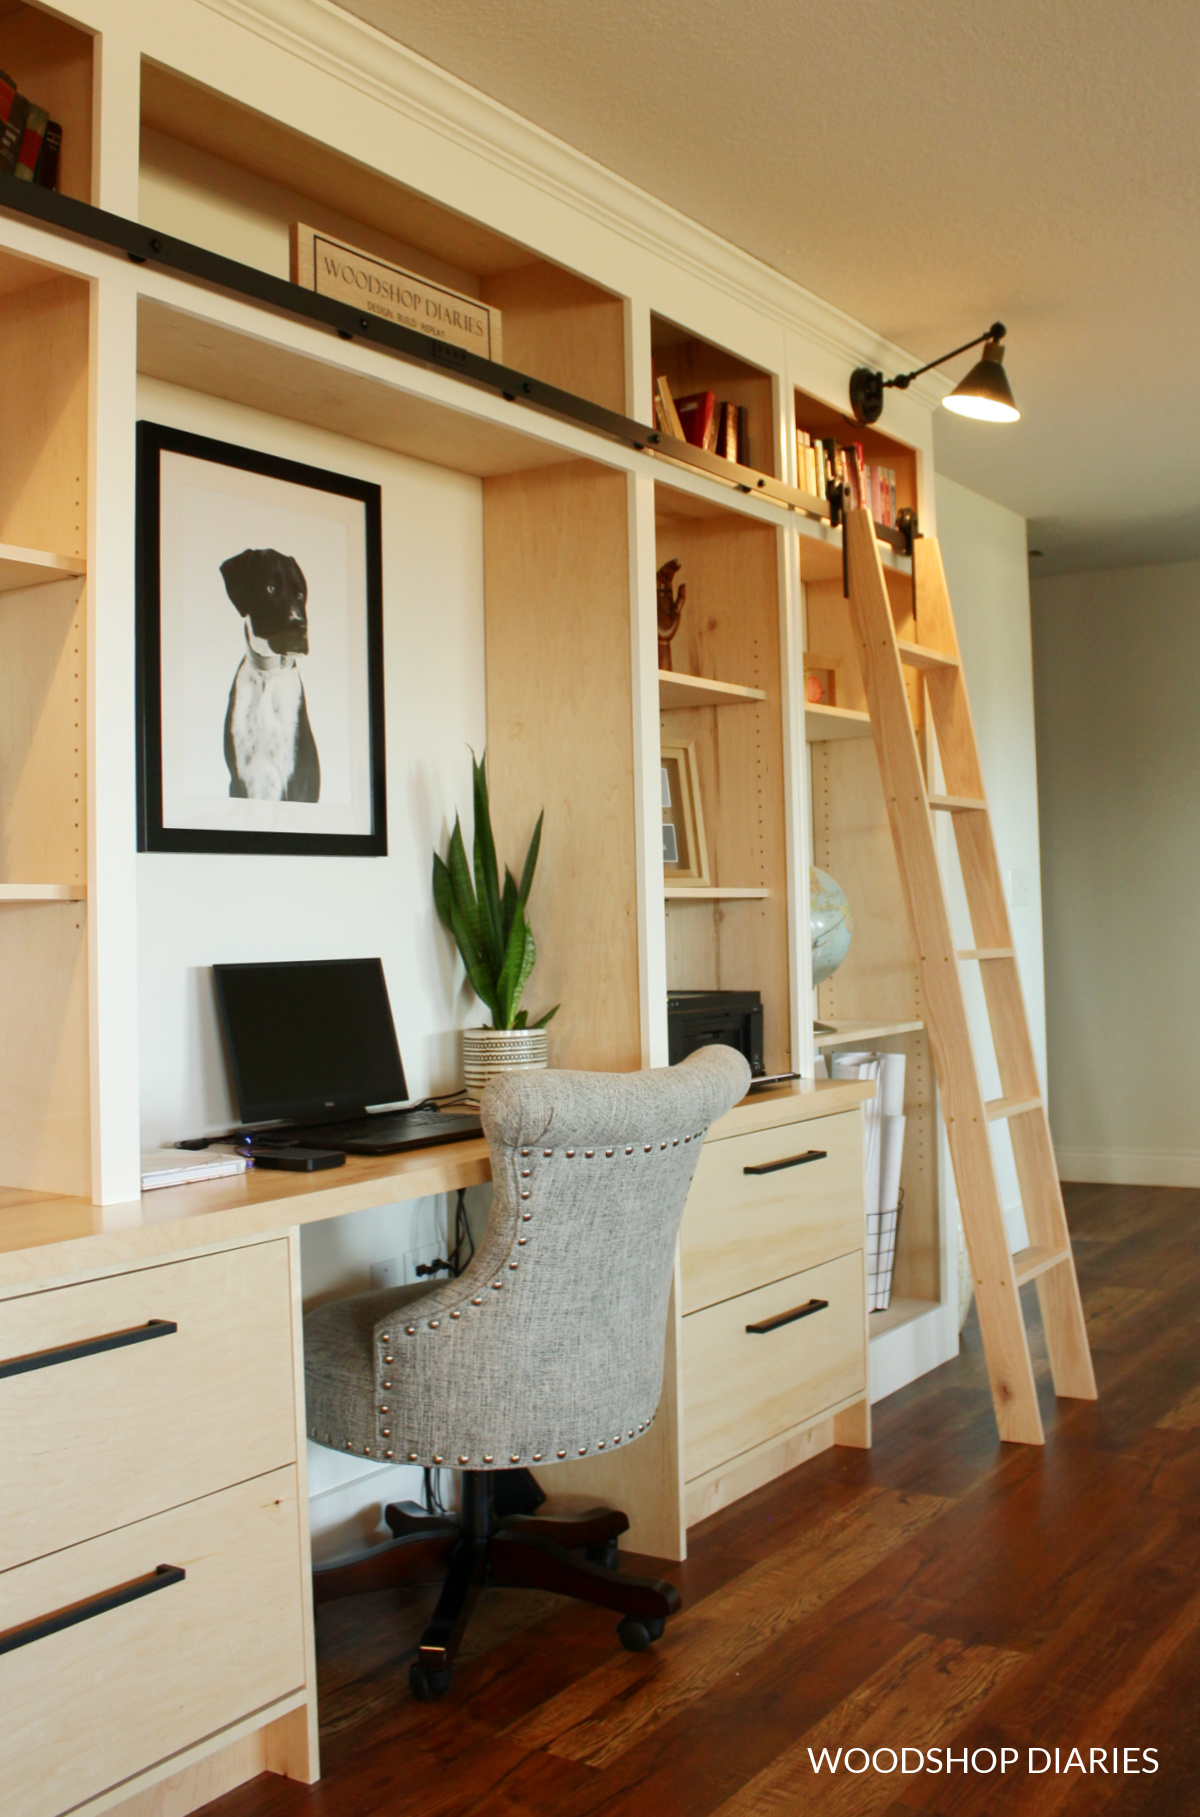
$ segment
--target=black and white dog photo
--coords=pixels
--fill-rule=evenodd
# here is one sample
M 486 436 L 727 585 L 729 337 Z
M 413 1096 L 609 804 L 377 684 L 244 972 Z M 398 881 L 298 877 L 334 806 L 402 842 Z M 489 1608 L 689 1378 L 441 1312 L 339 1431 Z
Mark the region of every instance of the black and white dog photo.
M 221 563 L 220 570 L 228 596 L 243 619 L 247 651 L 235 673 L 230 690 L 224 729 L 224 753 L 230 776 L 229 796 L 263 801 L 318 802 L 320 795 L 320 764 L 296 657 L 308 655 L 307 581 L 296 559 L 273 548 L 246 549 Z

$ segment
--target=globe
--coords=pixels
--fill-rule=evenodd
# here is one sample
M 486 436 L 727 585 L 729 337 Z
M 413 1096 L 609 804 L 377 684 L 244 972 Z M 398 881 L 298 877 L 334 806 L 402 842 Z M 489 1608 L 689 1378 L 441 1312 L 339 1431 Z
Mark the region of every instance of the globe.
M 810 869 L 810 927 L 813 983 L 818 984 L 831 976 L 844 960 L 851 944 L 853 932 L 853 918 L 845 892 L 835 880 L 813 865 Z

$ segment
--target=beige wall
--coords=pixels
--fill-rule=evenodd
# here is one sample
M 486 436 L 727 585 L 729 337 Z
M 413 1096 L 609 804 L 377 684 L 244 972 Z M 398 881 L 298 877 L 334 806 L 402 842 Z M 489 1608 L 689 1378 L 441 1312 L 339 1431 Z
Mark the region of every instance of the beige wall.
M 1048 986 L 1051 1117 L 1061 1171 L 1067 1179 L 1200 1186 L 1200 1136 L 1196 1098 L 1200 1048 L 1200 562 L 1056 577 L 1035 585 L 1034 636 Z
M 1046 1063 L 1041 896 L 1039 882 L 1038 792 L 1026 528 L 1025 519 L 938 474 L 936 482 L 939 512 L 938 531 L 961 649 L 1001 869 L 1007 885 L 1014 940 L 1039 1069 L 1044 1081 Z M 1001 1096 L 978 965 L 966 964 L 962 968 L 976 1054 L 985 1097 Z M 1008 1129 L 1001 1124 L 991 1131 L 1000 1188 L 1014 1249 L 1027 1242 Z M 944 870 L 959 945 L 974 946 L 950 827 L 939 827 Z

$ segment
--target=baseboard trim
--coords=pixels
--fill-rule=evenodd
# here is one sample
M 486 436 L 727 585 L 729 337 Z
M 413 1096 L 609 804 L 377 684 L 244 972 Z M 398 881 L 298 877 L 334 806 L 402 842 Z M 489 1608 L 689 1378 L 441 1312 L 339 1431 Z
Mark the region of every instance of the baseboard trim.
M 1133 1150 L 1098 1150 L 1056 1147 L 1056 1156 L 1060 1177 L 1064 1182 L 1079 1183 L 1200 1188 L 1200 1153 L 1179 1153 Z

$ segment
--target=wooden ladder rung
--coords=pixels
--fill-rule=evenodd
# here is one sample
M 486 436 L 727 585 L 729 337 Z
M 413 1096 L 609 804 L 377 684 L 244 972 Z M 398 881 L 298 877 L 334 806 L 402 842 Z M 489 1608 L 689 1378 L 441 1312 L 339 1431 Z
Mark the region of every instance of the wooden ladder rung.
M 896 643 L 902 662 L 917 669 L 957 669 L 961 666 L 958 657 L 906 640 L 897 639 Z
M 1015 1252 L 1012 1258 L 1017 1286 L 1021 1286 L 1071 1259 L 1070 1249 L 1055 1249 L 1033 1246 Z
M 978 811 L 987 812 L 987 802 L 981 799 L 943 795 L 929 795 L 928 804 L 931 810 L 949 812 Z
M 1039 1096 L 1026 1098 L 1004 1097 L 988 1101 L 985 1106 L 988 1122 L 1008 1119 L 1039 1110 L 1044 1103 Z
M 961 949 L 956 952 L 956 957 L 960 960 L 986 961 L 1010 959 L 1015 958 L 1015 949 L 1008 947 L 997 947 L 993 948 Z

